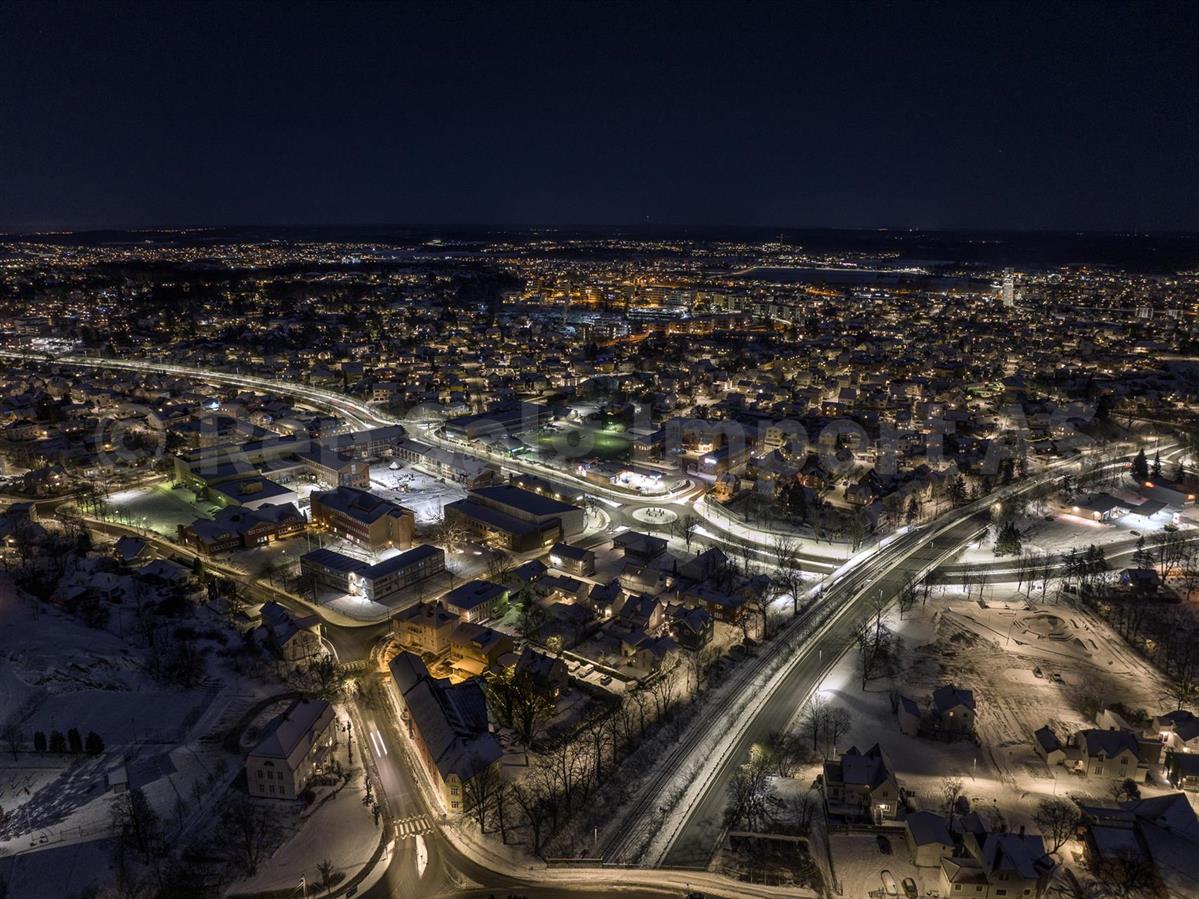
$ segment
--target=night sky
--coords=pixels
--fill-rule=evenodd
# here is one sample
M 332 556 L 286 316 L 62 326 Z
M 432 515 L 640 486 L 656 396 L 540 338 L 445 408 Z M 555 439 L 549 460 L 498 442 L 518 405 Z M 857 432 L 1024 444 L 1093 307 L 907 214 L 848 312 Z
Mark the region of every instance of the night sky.
M 1199 4 L 950 4 L 629 4 L 618 3 L 363 5 L 57 3 L 0 3 L 0 226 L 11 229 L 190 224 L 394 223 L 697 224 L 1004 229 L 1199 230 Z

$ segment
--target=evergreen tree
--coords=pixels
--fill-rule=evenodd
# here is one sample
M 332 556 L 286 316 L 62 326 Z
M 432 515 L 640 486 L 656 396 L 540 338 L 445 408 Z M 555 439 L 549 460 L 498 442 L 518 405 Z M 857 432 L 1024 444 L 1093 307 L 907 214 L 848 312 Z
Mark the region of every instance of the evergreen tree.
M 920 512 L 920 503 L 914 493 L 909 499 L 905 516 L 905 523 L 912 524 L 919 518 Z
M 995 540 L 994 551 L 995 556 L 1020 555 L 1022 548 L 1022 538 L 1020 533 L 1013 523 L 1009 521 L 1001 526 Z
M 1145 481 L 1149 475 L 1149 471 L 1147 459 L 1143 448 L 1138 451 L 1132 462 L 1130 471 L 1133 477 L 1139 481 Z
M 958 475 L 948 484 L 948 497 L 952 505 L 956 507 L 965 504 L 968 498 L 966 486 L 962 476 Z
M 1160 452 L 1155 452 L 1155 454 L 1151 469 L 1151 476 L 1154 478 L 1160 478 L 1162 475 L 1162 467 L 1161 463 Z
M 57 754 L 64 754 L 67 750 L 67 744 L 64 736 L 59 730 L 52 730 L 49 739 L 49 752 Z
M 1148 569 L 1153 567 L 1153 558 L 1151 553 L 1146 547 L 1145 539 L 1142 535 L 1138 539 L 1132 559 L 1135 568 L 1144 569 Z
M 39 753 L 44 753 L 47 748 L 47 742 L 45 733 L 39 730 L 34 733 L 33 741 L 35 751 Z
M 100 736 L 93 731 L 89 731 L 84 742 L 84 748 L 88 755 L 95 756 L 101 755 L 104 750 L 104 743 Z
M 77 728 L 71 727 L 67 734 L 67 740 L 70 752 L 74 754 L 80 754 L 83 750 L 83 740 Z

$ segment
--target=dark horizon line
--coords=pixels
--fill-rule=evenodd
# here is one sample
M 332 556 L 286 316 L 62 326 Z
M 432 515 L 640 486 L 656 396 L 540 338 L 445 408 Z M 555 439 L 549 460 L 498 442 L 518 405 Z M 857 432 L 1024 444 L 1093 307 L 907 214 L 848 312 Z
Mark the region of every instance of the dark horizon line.
M 91 235 L 107 233 L 174 233 L 248 230 L 277 231 L 313 229 L 396 229 L 417 231 L 437 229 L 530 231 L 543 230 L 595 232 L 612 231 L 681 231 L 808 232 L 866 234 L 876 233 L 965 235 L 974 234 L 1028 236 L 1090 236 L 1144 238 L 1199 238 L 1199 230 L 1170 230 L 996 227 L 849 226 L 715 223 L 691 224 L 655 222 L 588 224 L 572 223 L 456 222 L 325 222 L 317 223 L 163 224 L 119 225 L 97 225 L 41 227 L 0 226 L 0 238 L 24 238 L 40 236 Z

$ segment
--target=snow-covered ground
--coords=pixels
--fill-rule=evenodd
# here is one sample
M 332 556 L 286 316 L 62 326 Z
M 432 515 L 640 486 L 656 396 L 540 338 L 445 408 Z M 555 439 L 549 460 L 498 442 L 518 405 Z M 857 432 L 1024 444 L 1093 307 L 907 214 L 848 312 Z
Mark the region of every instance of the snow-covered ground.
M 893 612 L 888 623 L 903 640 L 902 671 L 897 677 L 875 679 L 862 689 L 857 652 L 850 650 L 830 673 L 820 689 L 830 705 L 850 711 L 851 730 L 835 749 L 842 753 L 852 745 L 863 751 L 879 742 L 904 789 L 914 794 L 915 807 L 941 811 L 941 783 L 946 776 L 960 777 L 974 809 L 986 815 L 1001 815 L 1010 827 L 1025 825 L 1036 831 L 1032 818 L 1037 801 L 1052 794 L 1107 796 L 1108 783 L 1069 776 L 1062 767 L 1049 768 L 1033 751 L 1032 733 L 1048 723 L 1064 741 L 1074 731 L 1093 725 L 1081 710 L 1090 698 L 1106 705 L 1117 701 L 1154 713 L 1161 710 L 1161 676 L 1134 653 L 1101 621 L 1073 608 L 1039 605 L 1031 612 L 1013 590 L 981 607 L 955 591 L 934 592 L 927 605 L 909 612 L 901 622 Z M 889 696 L 894 689 L 924 704 L 933 689 L 945 683 L 972 690 L 976 701 L 979 744 L 966 741 L 947 743 L 900 733 Z M 877 890 L 879 867 L 887 867 L 899 878 L 896 858 L 880 858 L 836 869 L 849 895 L 857 895 L 850 880 Z M 857 844 L 836 836 L 833 844 L 836 857 L 857 857 Z M 907 860 L 906 846 L 893 840 L 895 855 Z M 1054 615 L 1055 637 L 1041 619 Z M 813 765 L 801 777 L 815 777 L 820 767 Z M 1149 784 L 1142 790 L 1149 796 L 1162 791 Z
M 230 893 L 248 894 L 293 888 L 304 877 L 317 896 L 321 877 L 317 867 L 327 859 L 333 866 L 335 879 L 340 882 L 352 877 L 373 855 L 380 839 L 382 823 L 376 825 L 372 813 L 363 802 L 363 776 L 361 768 L 356 768 L 350 781 L 303 818 L 293 804 L 283 803 L 279 810 L 279 821 L 287 820 L 293 832 L 255 875 L 231 886 Z M 338 747 L 338 757 L 345 763 L 344 743 Z
M 150 486 L 135 488 L 114 493 L 106 499 L 108 510 L 106 517 L 112 520 L 140 527 L 147 527 L 164 536 L 175 538 L 179 525 L 188 525 L 198 518 L 211 517 L 218 507 L 211 503 L 198 500 L 192 491 L 182 487 L 172 488 L 167 482 Z
M 1176 523 L 1174 514 L 1166 509 L 1150 517 L 1126 515 L 1112 522 L 1098 522 L 1072 514 L 1071 508 L 1061 503 L 1046 504 L 1042 514 L 1032 514 L 1019 517 L 1015 522 L 1023 537 L 1022 547 L 1025 552 L 1043 552 L 1059 555 L 1071 549 L 1092 544 L 1105 547 L 1115 543 L 1127 543 L 1143 536 L 1148 542 L 1168 525 Z M 997 562 L 991 533 L 971 545 L 955 560 L 955 564 L 985 564 Z M 1129 491 L 1113 490 L 1112 495 L 1127 500 L 1131 506 L 1145 500 Z M 1193 526 L 1193 522 L 1184 516 L 1176 524 L 1185 529 Z
M 240 755 L 225 751 L 220 737 L 269 688 L 233 673 L 207 638 L 196 640 L 208 674 L 196 689 L 179 689 L 151 678 L 130 615 L 113 614 L 105 628 L 89 628 L 56 608 L 21 595 L 3 574 L 0 578 L 0 722 L 14 726 L 20 738 L 14 753 L 6 740 L 0 759 L 0 806 L 8 815 L 0 831 L 0 850 L 12 895 L 32 899 L 66 896 L 67 879 L 34 876 L 44 869 L 42 855 L 54 856 L 53 870 L 69 871 L 80 887 L 108 880 L 111 852 L 94 848 L 111 831 L 114 794 L 109 788 L 110 772 L 121 771 L 131 786 L 141 789 L 160 819 L 176 833 L 187 833 L 204 821 L 242 763 Z M 94 730 L 105 743 L 101 755 L 37 752 L 33 748 L 34 731 L 67 733 L 73 727 L 85 736 Z M 209 633 L 222 627 L 215 613 L 200 609 L 188 623 Z
M 873 891 L 884 890 L 883 871 L 889 871 L 896 884 L 901 884 L 904 878 L 913 878 L 921 895 L 926 895 L 926 890 L 935 889 L 937 881 L 937 868 L 917 868 L 911 862 L 906 843 L 901 835 L 888 835 L 891 854 L 884 854 L 875 835 L 859 833 L 833 833 L 828 837 L 833 859 L 833 870 L 844 897 L 866 897 Z
M 465 498 L 467 492 L 464 487 L 451 481 L 434 477 L 413 467 L 402 466 L 396 470 L 392 470 L 389 463 L 380 463 L 371 466 L 370 475 L 372 488 L 374 492 L 400 503 L 413 511 L 417 524 L 422 525 L 439 521 L 443 515 L 443 509 L 446 504 Z

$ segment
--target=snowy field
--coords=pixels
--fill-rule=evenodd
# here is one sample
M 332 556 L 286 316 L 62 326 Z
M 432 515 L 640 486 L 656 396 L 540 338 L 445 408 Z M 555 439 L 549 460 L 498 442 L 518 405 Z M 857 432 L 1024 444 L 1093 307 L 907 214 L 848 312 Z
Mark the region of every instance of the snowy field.
M 909 612 L 901 622 L 893 612 L 888 623 L 903 640 L 899 676 L 872 680 L 863 690 L 857 653 L 850 649 L 826 678 L 820 692 L 831 705 L 849 710 L 852 720 L 851 730 L 835 749 L 842 753 L 852 745 L 863 751 L 879 742 L 895 770 L 901 787 L 914 794 L 916 807 L 940 811 L 942 780 L 947 777 L 960 777 L 974 809 L 985 815 L 1000 815 L 1012 827 L 1024 824 L 1035 830 L 1032 818 L 1038 800 L 1056 794 L 1106 796 L 1107 783 L 1071 777 L 1060 767 L 1049 768 L 1033 751 L 1032 732 L 1048 723 L 1064 741 L 1072 732 L 1092 725 L 1081 709 L 1089 704 L 1119 702 L 1154 713 L 1161 710 L 1161 676 L 1130 650 L 1102 621 L 1072 608 L 1040 604 L 1031 612 L 1015 593 L 983 608 L 954 592 L 934 593 L 926 606 Z M 894 689 L 924 705 L 932 690 L 945 683 L 972 690 L 977 706 L 979 744 L 963 741 L 947 743 L 900 733 L 890 695 Z M 1152 786 L 1145 786 L 1146 796 L 1162 791 Z M 1052 628 L 1039 618 L 1056 616 Z
M 440 520 L 443 514 L 445 504 L 466 498 L 467 490 L 457 483 L 432 476 L 415 468 L 402 466 L 395 470 L 390 469 L 391 462 L 371 465 L 370 478 L 373 491 L 397 502 L 412 510 L 418 525 L 429 524 Z
M 19 595 L 5 576 L 0 575 L 0 723 L 12 725 L 20 737 L 15 749 L 6 742 L 0 755 L 0 806 L 8 815 L 0 831 L 1 878 L 7 877 L 11 895 L 31 899 L 57 899 L 108 878 L 112 851 L 103 844 L 111 828 L 114 794 L 107 783 L 110 772 L 118 769 L 131 785 L 140 788 L 160 818 L 178 829 L 201 824 L 240 767 L 242 757 L 225 751 L 220 738 L 258 698 L 278 686 L 247 681 L 229 670 L 204 640 L 199 643 L 211 676 L 218 676 L 223 688 L 178 689 L 152 679 L 145 670 L 145 651 L 136 642 L 131 622 L 114 613 L 106 628 L 89 628 L 55 608 Z M 105 743 L 99 756 L 33 752 L 33 734 L 73 729 L 84 735 L 94 730 Z M 214 614 L 201 609 L 195 622 L 199 627 L 220 628 Z
M 187 525 L 201 517 L 210 517 L 217 507 L 213 504 L 197 500 L 193 492 L 185 488 L 173 488 L 166 484 L 158 484 L 149 487 L 137 488 L 114 493 L 106 499 L 110 519 L 138 526 L 148 527 L 158 533 L 168 537 L 176 537 L 178 525 Z

